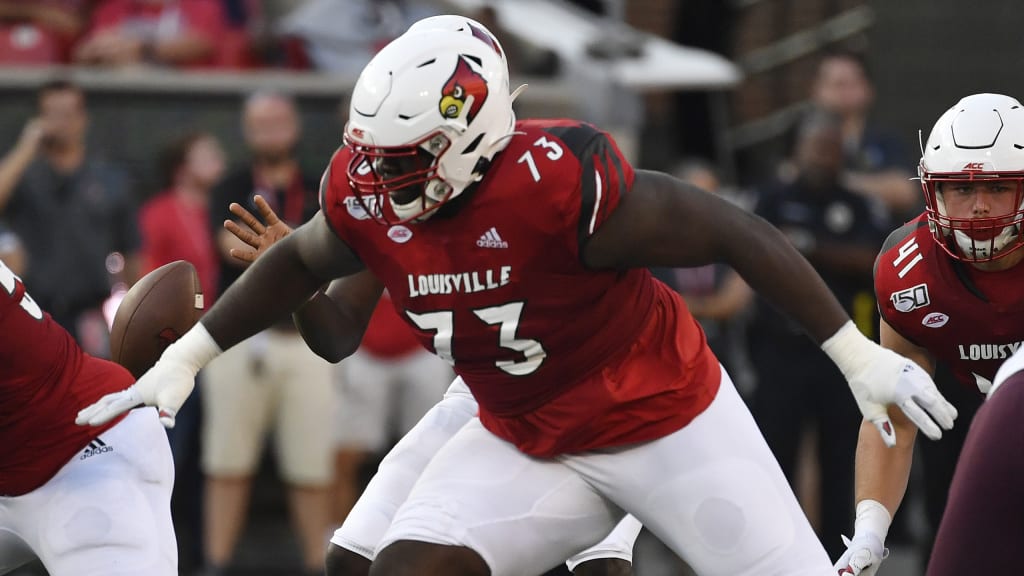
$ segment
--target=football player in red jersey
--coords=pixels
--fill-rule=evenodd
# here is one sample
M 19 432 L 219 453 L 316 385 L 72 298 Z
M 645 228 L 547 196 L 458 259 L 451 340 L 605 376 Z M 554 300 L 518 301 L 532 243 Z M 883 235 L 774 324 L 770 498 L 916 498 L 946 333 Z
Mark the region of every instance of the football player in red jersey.
M 334 532 L 326 557 L 326 576 L 367 576 L 378 547 L 399 508 L 426 466 L 437 452 L 457 431 L 477 414 L 478 407 L 464 381 L 457 377 L 444 395 L 383 459 L 376 473 L 340 527 Z M 338 362 L 355 352 L 383 293 L 383 286 L 369 271 L 365 271 L 336 280 L 294 313 L 294 320 L 306 342 L 315 353 L 332 362 Z M 566 563 L 576 576 L 628 576 L 632 573 L 632 555 L 635 541 L 642 527 L 635 518 L 627 515 L 603 541 L 569 559 Z M 230 211 L 248 227 L 244 229 L 232 220 L 225 221 L 225 227 L 253 249 L 232 249 L 232 255 L 249 265 L 274 244 L 293 231 L 277 215 L 263 198 L 257 195 L 254 200 L 262 221 L 238 204 L 231 204 Z
M 33 301 L 19 278 L 0 260 L 0 575 L 38 558 L 51 574 L 111 575 L 132 576 L 140 574 L 177 575 L 177 551 L 170 513 L 173 467 L 168 441 L 154 410 L 137 410 L 92 429 L 74 425 L 77 412 L 106 394 L 123 389 L 134 381 L 130 373 L 122 366 L 84 354 L 73 338 Z
M 167 423 L 192 389 L 196 372 L 213 357 L 308 300 L 324 282 L 368 268 L 384 283 L 395 305 L 423 343 L 453 365 L 479 403 L 479 415 L 459 430 L 428 464 L 380 544 L 371 574 L 536 574 L 600 540 L 629 511 L 701 574 L 827 575 L 832 566 L 726 372 L 722 371 L 681 297 L 651 277 L 647 266 L 684 266 L 726 261 L 749 283 L 805 327 L 847 377 L 859 408 L 889 441 L 894 441 L 885 405 L 896 404 L 932 438 L 952 426 L 956 410 L 941 397 L 928 375 L 911 361 L 864 338 L 810 266 L 774 227 L 731 204 L 661 173 L 633 170 L 606 132 L 571 120 L 515 120 L 505 63 L 493 44 L 474 35 L 442 30 L 409 31 L 381 50 L 363 71 L 353 91 L 344 147 L 333 156 L 322 181 L 322 212 L 272 248 L 243 274 L 195 328 L 169 347 L 159 362 L 130 389 L 108 396 L 79 414 L 80 424 L 99 424 L 138 404 L 158 405 Z
M 996 94 L 977 94 L 963 98 L 938 119 L 925 145 L 919 169 L 927 205 L 926 212 L 889 235 L 875 264 L 875 289 L 882 317 L 880 334 L 882 345 L 908 357 L 932 373 L 937 363 L 945 364 L 963 385 L 985 394 L 999 366 L 1024 340 L 1024 266 L 1018 265 L 1024 257 L 1022 223 L 1024 219 L 1024 110 L 1016 99 Z M 884 541 L 892 518 L 905 493 L 911 467 L 915 433 L 914 425 L 896 411 L 889 411 L 899 439 L 894 450 L 880 443 L 868 424 L 862 425 L 857 452 L 856 475 L 857 518 L 853 540 L 835 566 L 841 574 L 874 574 L 885 555 Z
M 1024 350 L 1018 350 L 997 372 L 985 403 L 977 412 L 971 424 L 949 491 L 949 501 L 939 527 L 935 545 L 928 566 L 927 576 L 951 576 L 967 574 L 1013 574 L 1019 572 L 1021 564 L 1018 546 L 1024 539 L 1024 496 L 1021 481 L 1024 463 L 1024 433 L 1021 416 L 1024 411 Z

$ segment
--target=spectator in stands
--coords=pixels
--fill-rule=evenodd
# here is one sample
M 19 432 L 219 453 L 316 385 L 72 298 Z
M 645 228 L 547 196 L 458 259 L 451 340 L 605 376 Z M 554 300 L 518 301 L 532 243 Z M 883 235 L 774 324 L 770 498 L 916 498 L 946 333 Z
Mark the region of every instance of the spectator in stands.
M 66 62 L 72 45 L 84 28 L 86 19 L 85 10 L 88 0 L 0 0 L 0 63 L 15 64 L 46 64 Z
M 216 66 L 221 60 L 221 43 L 227 28 L 221 4 L 213 0 L 101 0 L 93 12 L 89 30 L 74 52 L 74 61 L 83 64 L 117 67 L 140 65 L 160 65 L 187 68 Z
M 175 260 L 186 260 L 196 266 L 207 307 L 215 300 L 220 265 L 209 226 L 209 202 L 213 187 L 223 176 L 225 160 L 220 144 L 213 135 L 205 132 L 194 132 L 175 139 L 164 151 L 161 161 L 162 180 L 166 188 L 140 208 L 140 228 L 142 239 L 142 271 L 147 272 Z M 179 567 L 186 571 L 200 565 L 202 550 L 202 510 L 201 506 L 202 480 L 198 461 L 202 389 L 201 384 L 177 413 L 175 427 L 167 431 L 175 463 L 175 485 L 172 497 L 172 510 L 179 547 Z
M 258 464 L 267 430 L 274 428 L 276 454 L 282 480 L 288 485 L 290 509 L 302 549 L 305 568 L 311 573 L 321 573 L 330 525 L 330 486 L 333 479 L 331 422 L 334 405 L 330 364 L 310 352 L 288 316 L 276 326 L 232 348 L 206 368 L 203 405 L 202 466 L 207 479 L 205 492 L 206 554 L 210 573 L 220 573 L 229 564 L 242 529 L 248 505 L 252 478 Z M 254 196 L 259 193 L 290 226 L 297 227 L 319 211 L 319 173 L 303 173 L 295 154 L 300 135 L 298 113 L 292 100 L 278 93 L 256 93 L 246 101 L 243 112 L 243 131 L 252 159 L 233 170 L 214 190 L 210 224 L 220 260 L 220 293 L 239 277 L 245 264 L 230 255 L 230 250 L 247 246 L 222 227 L 224 220 L 233 218 L 227 207 L 234 201 L 255 213 Z
M 166 188 L 158 195 L 146 202 L 140 210 L 140 228 L 142 236 L 142 268 L 143 274 L 175 260 L 187 260 L 196 267 L 202 286 L 206 306 L 210 305 L 217 295 L 219 262 L 210 228 L 209 206 L 212 189 L 223 177 L 225 160 L 223 151 L 215 136 L 205 132 L 194 132 L 179 138 L 170 144 L 163 154 L 161 170 Z
M 386 44 L 401 34 L 414 22 L 422 18 L 439 13 L 437 9 L 429 3 L 407 0 L 308 0 L 285 18 L 277 32 L 285 36 L 301 40 L 307 54 L 314 67 L 321 70 L 350 75 L 355 78 L 373 55 Z
M 852 52 L 836 51 L 827 54 L 820 60 L 812 87 L 811 100 L 816 106 L 837 114 L 841 119 L 845 166 L 843 184 L 851 190 L 882 202 L 895 218 L 919 212 L 922 198 L 918 184 L 911 180 L 913 163 L 907 155 L 903 145 L 898 139 L 871 125 L 869 116 L 874 99 L 874 89 L 867 64 L 861 55 Z
M 87 150 L 86 137 L 88 122 L 85 94 L 77 85 L 59 79 L 46 84 L 38 91 L 38 117 L 29 120 L 15 146 L 0 162 L 0 214 L 24 243 L 30 261 L 25 280 L 32 285 L 34 298 L 93 355 L 108 355 L 107 327 L 101 311 L 102 304 L 111 294 L 113 272 L 128 286 L 138 278 L 138 235 L 136 210 L 127 174 L 111 163 L 102 160 Z
M 831 557 L 836 558 L 846 549 L 837 536 L 852 527 L 854 454 L 861 416 L 852 397 L 841 386 L 844 377 L 796 325 L 779 314 L 761 298 L 757 298 L 748 334 L 750 356 L 758 380 L 751 403 L 752 413 L 791 484 L 795 484 L 799 451 L 810 425 L 816 422 L 817 455 L 820 468 L 820 502 L 803 503 L 822 514 L 816 529 Z M 864 334 L 878 339 L 874 327 L 878 325 L 872 279 L 873 262 L 890 226 L 870 204 L 870 200 L 843 187 L 840 181 L 843 168 L 843 145 L 841 119 L 828 111 L 814 110 L 800 121 L 794 150 L 795 180 L 763 189 L 758 198 L 755 212 L 779 228 L 812 264 Z

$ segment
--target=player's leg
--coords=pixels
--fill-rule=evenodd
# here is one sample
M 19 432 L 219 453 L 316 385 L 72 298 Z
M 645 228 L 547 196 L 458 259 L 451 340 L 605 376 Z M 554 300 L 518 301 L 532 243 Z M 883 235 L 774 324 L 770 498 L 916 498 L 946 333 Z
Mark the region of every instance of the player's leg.
M 381 462 L 379 469 L 341 526 L 333 534 L 326 561 L 328 576 L 364 576 L 369 573 L 370 561 L 374 558 L 377 546 L 390 525 L 396 511 L 405 501 L 413 486 L 427 464 L 446 442 L 477 413 L 477 404 L 461 379 L 457 378 L 443 398 L 403 437 Z
M 11 517 L 11 507 L 15 498 L 0 498 L 0 575 L 6 574 L 36 559 L 36 555 L 25 540 L 18 533 L 18 527 L 14 526 Z
M 391 419 L 390 410 L 396 382 L 394 371 L 389 363 L 379 361 L 363 351 L 358 350 L 338 367 L 335 375 L 336 415 L 332 424 L 334 449 L 333 459 L 335 476 L 333 489 L 332 521 L 335 525 L 344 522 L 359 496 L 360 474 L 363 465 L 373 453 L 381 450 L 386 446 Z M 440 393 L 434 398 L 435 403 L 440 397 Z
M 832 573 L 831 562 L 803 514 L 788 482 L 727 375 L 723 370 L 720 389 L 711 405 L 687 426 L 663 438 L 629 448 L 564 457 L 565 462 L 609 498 L 638 518 L 657 536 L 702 576 L 824 576 Z
M 371 572 L 373 576 L 435 575 L 456 576 L 535 576 L 557 565 L 573 554 L 598 542 L 609 533 L 625 514 L 599 494 L 575 472 L 559 461 L 531 458 L 483 428 L 475 417 L 454 435 L 428 464 L 383 538 Z
M 30 543 L 49 572 L 56 575 L 73 574 L 80 576 L 125 576 L 143 574 L 158 576 L 175 576 L 177 572 L 177 550 L 170 512 L 170 500 L 173 483 L 173 463 L 165 432 L 152 408 L 142 408 L 132 412 L 121 422 L 101 435 L 94 446 L 73 459 L 47 484 L 23 497 L 22 506 L 37 540 Z
M 596 558 L 579 563 L 573 571 L 574 576 L 633 576 L 632 564 L 631 560 L 625 560 L 617 558 Z
M 642 524 L 632 515 L 627 515 L 616 526 L 612 532 L 596 545 L 570 558 L 566 563 L 568 568 L 577 576 L 627 576 L 632 574 L 632 560 L 634 544 L 642 528 Z
M 330 489 L 333 479 L 333 436 L 331 430 L 335 398 L 330 364 L 312 352 L 296 331 L 272 330 L 271 335 L 273 361 L 280 371 L 275 383 L 279 400 L 276 415 L 275 430 L 276 450 L 282 478 L 288 487 L 290 514 L 302 548 L 306 570 L 315 573 L 322 571 L 325 551 L 324 537 L 331 528 L 330 501 Z
M 243 526 L 248 508 L 252 477 L 260 456 L 269 419 L 271 386 L 266 377 L 265 334 L 260 334 L 227 350 L 204 369 L 204 394 L 202 410 L 201 448 L 202 470 L 205 477 L 204 502 L 204 545 L 207 562 L 212 569 L 223 569 L 230 561 Z
M 919 548 L 925 559 L 925 569 L 932 552 L 935 535 L 945 510 L 947 500 L 959 457 L 975 414 L 982 404 L 985 397 L 974 390 L 961 385 L 945 366 L 940 365 L 937 370 L 935 381 L 941 393 L 957 407 L 959 424 L 951 430 L 944 432 L 941 439 L 937 441 L 925 439 L 919 440 L 916 444 L 923 469 L 921 476 L 923 483 L 925 507 L 925 515 L 927 522 L 925 534 Z
M 444 394 L 455 375 L 450 365 L 433 354 L 423 350 L 418 350 L 397 361 L 397 367 L 400 372 L 400 387 L 395 407 L 397 412 L 395 420 L 399 436 L 403 435 L 413 428 L 427 411 L 431 409 Z

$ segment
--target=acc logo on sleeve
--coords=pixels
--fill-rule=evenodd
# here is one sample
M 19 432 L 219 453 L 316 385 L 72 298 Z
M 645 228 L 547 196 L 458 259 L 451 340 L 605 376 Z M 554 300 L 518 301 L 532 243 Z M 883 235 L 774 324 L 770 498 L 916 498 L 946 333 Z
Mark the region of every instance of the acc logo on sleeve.
M 927 288 L 927 284 L 923 283 L 891 294 L 890 299 L 894 307 L 897 311 L 905 313 L 931 304 Z
M 926 327 L 933 328 L 939 328 L 947 324 L 949 320 L 949 316 L 940 312 L 933 312 L 926 315 L 922 320 L 921 324 Z

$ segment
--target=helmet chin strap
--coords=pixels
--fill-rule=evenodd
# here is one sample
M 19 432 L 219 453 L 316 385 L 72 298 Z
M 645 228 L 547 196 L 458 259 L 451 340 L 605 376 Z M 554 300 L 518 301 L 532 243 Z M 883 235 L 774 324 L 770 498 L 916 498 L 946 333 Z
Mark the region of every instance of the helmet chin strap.
M 425 195 L 421 195 L 411 202 L 404 204 L 397 204 L 394 200 L 389 197 L 392 208 L 399 220 L 404 221 L 409 220 L 417 222 L 428 219 L 436 210 L 434 209 L 439 202 Z
M 1018 235 L 1017 225 L 1011 225 L 1003 228 L 1001 232 L 989 241 L 978 242 L 974 240 L 962 230 L 955 230 L 953 233 L 954 238 L 960 250 L 966 255 L 974 259 L 990 259 L 1008 245 L 1011 239 Z M 991 246 L 991 254 L 988 252 Z

